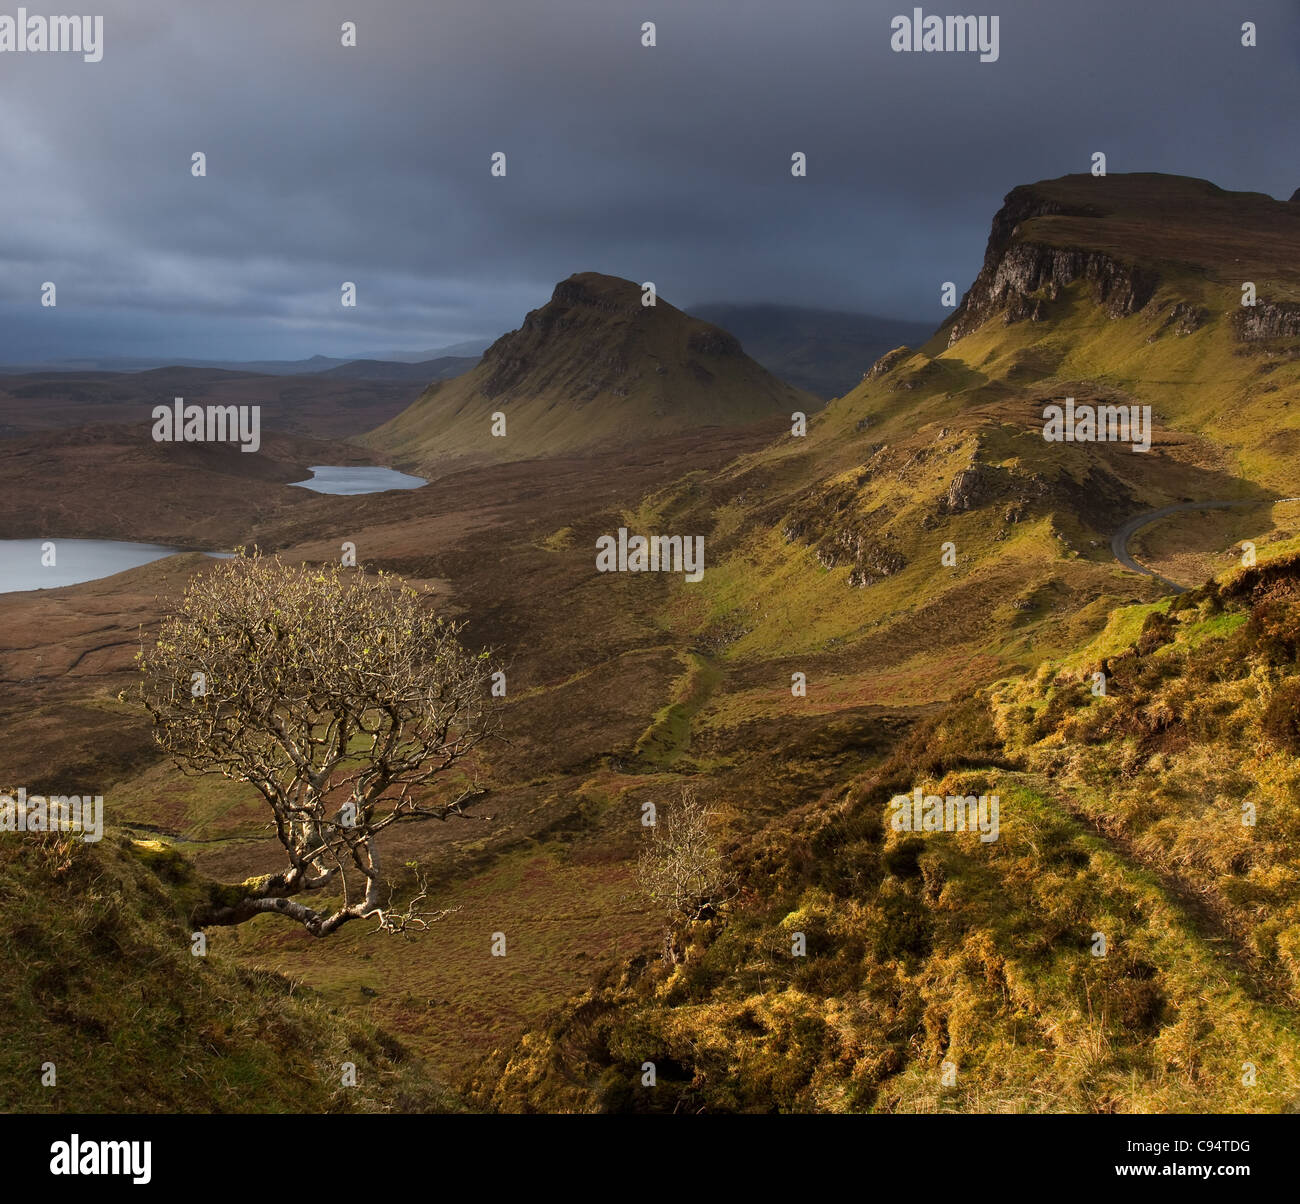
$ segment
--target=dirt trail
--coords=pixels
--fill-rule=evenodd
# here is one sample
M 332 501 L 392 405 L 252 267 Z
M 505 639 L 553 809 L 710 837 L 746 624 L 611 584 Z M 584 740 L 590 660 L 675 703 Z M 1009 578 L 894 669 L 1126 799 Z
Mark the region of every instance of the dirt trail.
M 1122 862 L 1150 874 L 1157 882 L 1169 901 L 1184 917 L 1201 940 L 1236 971 L 1241 985 L 1253 998 L 1274 1006 L 1291 1007 L 1294 1002 L 1285 983 L 1265 966 L 1247 940 L 1248 934 L 1234 928 L 1231 918 L 1210 894 L 1144 854 L 1133 841 L 1104 822 L 1104 817 L 1092 813 L 1065 788 L 1037 773 L 1025 772 L 1019 776 L 1043 797 L 1049 799 L 1097 838 Z

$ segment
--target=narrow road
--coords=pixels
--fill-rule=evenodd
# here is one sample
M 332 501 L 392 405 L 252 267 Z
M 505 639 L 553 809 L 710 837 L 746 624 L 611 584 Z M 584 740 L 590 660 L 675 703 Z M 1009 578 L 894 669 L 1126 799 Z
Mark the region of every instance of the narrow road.
M 1112 551 L 1117 560 L 1127 568 L 1160 581 L 1171 588 L 1175 593 L 1184 593 L 1190 588 L 1172 581 L 1137 562 L 1128 551 L 1128 542 L 1139 530 L 1172 514 L 1188 511 L 1250 507 L 1267 503 L 1271 500 L 1263 497 L 1236 501 L 1218 500 L 1179 503 L 1142 513 L 1126 521 L 1114 534 L 1111 541 Z M 1271 499 L 1275 502 L 1288 502 L 1300 500 L 1296 498 Z

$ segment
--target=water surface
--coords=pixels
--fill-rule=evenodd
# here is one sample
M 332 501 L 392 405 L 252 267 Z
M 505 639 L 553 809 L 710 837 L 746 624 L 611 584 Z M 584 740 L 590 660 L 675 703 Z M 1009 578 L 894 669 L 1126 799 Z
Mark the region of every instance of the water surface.
M 395 490 L 416 489 L 428 483 L 425 479 L 384 467 L 364 466 L 311 466 L 313 477 L 309 480 L 291 483 L 296 486 L 327 494 L 342 495 L 355 495 Z
M 91 539 L 17 540 L 0 540 L 0 594 L 72 585 L 112 575 L 182 551 L 178 548 L 150 543 Z M 292 484 L 321 493 L 340 495 L 357 495 L 395 490 L 417 489 L 428 483 L 425 479 L 384 467 L 364 466 L 312 466 L 313 479 Z M 55 565 L 47 566 L 42 563 L 43 547 L 48 541 L 55 545 Z M 207 553 L 214 556 L 229 556 L 229 553 Z
M 49 540 L 35 539 L 0 540 L 0 593 L 15 592 L 72 585 L 108 576 L 178 553 L 181 549 L 157 544 L 93 539 L 60 539 Z M 51 567 L 42 563 L 45 544 L 53 544 L 55 563 Z

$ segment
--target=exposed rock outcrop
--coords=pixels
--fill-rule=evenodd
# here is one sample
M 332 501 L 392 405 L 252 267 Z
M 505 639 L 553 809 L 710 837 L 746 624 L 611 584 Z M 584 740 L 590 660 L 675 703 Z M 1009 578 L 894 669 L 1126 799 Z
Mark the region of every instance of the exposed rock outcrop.
M 906 559 L 873 531 L 867 520 L 853 509 L 857 499 L 857 491 L 852 485 L 842 484 L 805 498 L 800 502 L 784 524 L 782 533 L 788 541 L 803 540 L 813 547 L 818 562 L 827 569 L 850 567 L 848 584 L 854 588 L 863 588 L 900 571 L 906 566 Z
M 1247 342 L 1286 337 L 1300 337 L 1300 304 L 1279 302 L 1258 301 L 1256 305 L 1240 307 L 1235 313 L 1233 320 L 1235 334 L 1239 340 Z
M 1148 338 L 1147 342 L 1153 342 L 1170 329 L 1179 337 L 1191 334 L 1203 325 L 1208 315 L 1203 308 L 1188 303 L 1180 302 L 1173 306 L 1156 332 Z
M 949 323 L 949 346 L 1001 312 L 1004 323 L 1042 319 L 1046 302 L 1058 297 L 1060 289 L 1080 279 L 1093 283 L 1095 300 L 1113 317 L 1127 316 L 1142 308 L 1152 297 L 1159 282 L 1154 270 L 1124 262 L 1098 250 L 1055 246 L 1023 236 L 1023 225 L 1036 218 L 1051 216 L 1098 216 L 1097 211 L 1085 206 L 1068 207 L 1038 194 L 1031 186 L 1012 190 L 994 220 L 982 270 Z
M 906 346 L 901 346 L 888 352 L 877 360 L 864 375 L 863 379 L 874 379 L 886 373 L 913 353 L 913 349 Z
M 967 511 L 975 508 L 987 497 L 990 490 L 990 473 L 985 465 L 973 464 L 956 474 L 941 505 L 942 511 L 954 513 Z

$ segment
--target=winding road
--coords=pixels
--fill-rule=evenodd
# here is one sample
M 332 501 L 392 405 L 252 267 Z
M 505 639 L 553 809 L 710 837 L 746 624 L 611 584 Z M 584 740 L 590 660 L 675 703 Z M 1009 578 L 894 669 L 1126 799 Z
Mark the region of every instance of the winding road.
M 1136 561 L 1128 551 L 1128 542 L 1139 530 L 1172 514 L 1188 511 L 1250 507 L 1270 503 L 1270 498 L 1254 498 L 1242 500 L 1215 500 L 1179 503 L 1141 513 L 1126 521 L 1112 536 L 1111 545 L 1113 554 L 1122 565 L 1136 572 L 1152 577 L 1168 586 L 1176 593 L 1183 593 L 1192 587 L 1183 586 L 1164 577 Z M 1271 499 L 1273 503 L 1300 501 L 1294 498 Z

